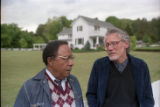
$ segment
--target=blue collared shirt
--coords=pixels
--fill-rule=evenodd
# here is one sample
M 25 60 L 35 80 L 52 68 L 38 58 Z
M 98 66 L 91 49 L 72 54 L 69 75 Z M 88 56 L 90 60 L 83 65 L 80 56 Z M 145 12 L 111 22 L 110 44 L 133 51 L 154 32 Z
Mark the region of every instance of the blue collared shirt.
M 127 58 L 120 64 L 116 62 L 114 62 L 114 64 L 118 70 L 118 71 L 122 73 L 123 71 L 126 67 L 128 63 L 128 58 Z

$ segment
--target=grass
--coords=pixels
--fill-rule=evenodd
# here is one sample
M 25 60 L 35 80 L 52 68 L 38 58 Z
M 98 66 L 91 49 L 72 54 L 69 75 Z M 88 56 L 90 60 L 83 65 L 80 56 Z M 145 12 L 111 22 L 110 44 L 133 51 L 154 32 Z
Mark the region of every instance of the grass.
M 149 51 L 156 52 L 160 52 L 160 46 L 156 46 L 158 47 L 141 47 L 134 49 L 137 51 Z
M 41 59 L 42 52 L 40 51 L 1 51 L 1 106 L 4 107 L 12 107 L 16 98 L 18 92 L 21 87 L 25 81 L 32 77 L 44 68 L 45 66 L 42 62 L 42 57 Z M 74 53 L 75 59 L 74 61 L 75 63 L 71 73 L 75 75 L 78 79 L 81 85 L 81 86 L 83 93 L 84 100 L 86 100 L 85 96 L 87 88 L 88 81 L 91 69 L 93 64 L 96 59 L 107 55 L 106 54 L 105 52 L 89 52 L 87 53 Z M 160 64 L 160 52 L 131 52 L 131 54 L 144 60 L 148 65 L 150 70 L 151 78 L 152 82 L 160 79 L 160 68 L 159 70 Z

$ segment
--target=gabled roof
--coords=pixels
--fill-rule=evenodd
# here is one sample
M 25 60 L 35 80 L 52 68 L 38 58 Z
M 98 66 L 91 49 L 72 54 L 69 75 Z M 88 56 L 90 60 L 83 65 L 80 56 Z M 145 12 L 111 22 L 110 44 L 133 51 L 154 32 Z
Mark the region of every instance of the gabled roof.
M 109 22 L 101 21 L 96 18 L 90 18 L 83 16 L 79 16 L 73 21 L 75 21 L 80 18 L 83 18 L 87 23 L 91 25 L 95 25 L 109 28 L 115 28 L 115 26 L 114 26 L 110 23 Z
M 71 34 L 72 34 L 72 28 L 68 28 L 64 27 L 63 29 L 58 35 Z

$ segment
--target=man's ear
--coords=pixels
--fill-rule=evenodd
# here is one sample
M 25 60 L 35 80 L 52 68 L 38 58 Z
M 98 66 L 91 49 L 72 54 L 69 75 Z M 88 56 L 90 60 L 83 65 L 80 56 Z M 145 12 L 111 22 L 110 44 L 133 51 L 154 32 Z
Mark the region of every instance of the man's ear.
M 52 61 L 54 60 L 50 57 L 48 57 L 47 60 L 49 66 L 52 66 Z
M 125 42 L 125 48 L 129 48 L 130 43 L 129 42 Z

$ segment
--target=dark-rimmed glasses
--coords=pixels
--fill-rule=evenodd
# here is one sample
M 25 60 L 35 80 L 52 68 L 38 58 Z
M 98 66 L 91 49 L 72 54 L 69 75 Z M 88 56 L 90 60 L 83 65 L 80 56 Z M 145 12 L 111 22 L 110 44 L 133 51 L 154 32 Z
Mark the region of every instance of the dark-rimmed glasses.
M 108 48 L 110 46 L 116 47 L 121 41 L 121 40 L 117 41 L 113 41 L 109 43 L 106 43 L 106 47 Z

